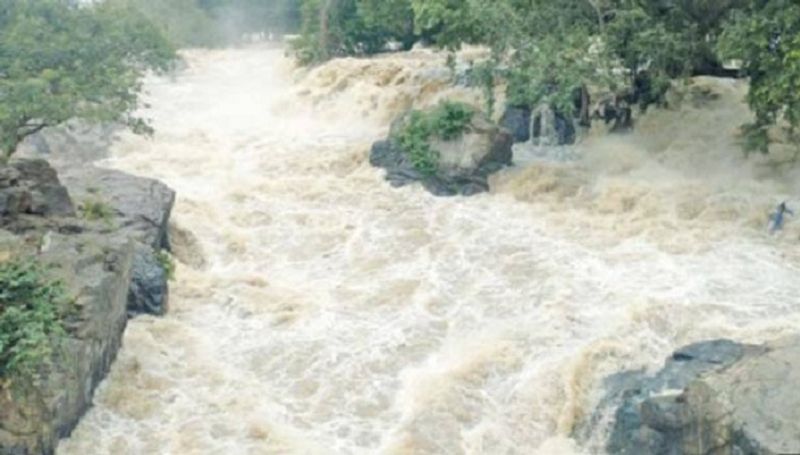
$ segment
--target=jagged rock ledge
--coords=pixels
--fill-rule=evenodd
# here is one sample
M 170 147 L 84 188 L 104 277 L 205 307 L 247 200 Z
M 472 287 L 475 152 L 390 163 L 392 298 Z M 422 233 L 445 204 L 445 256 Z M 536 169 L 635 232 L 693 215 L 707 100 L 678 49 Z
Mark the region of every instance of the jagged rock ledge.
M 36 383 L 19 385 L 13 393 L 7 390 L 0 393 L 0 454 L 24 455 L 53 453 L 59 439 L 68 435 L 91 404 L 94 390 L 107 373 L 120 345 L 128 317 L 140 313 L 162 314 L 168 306 L 167 276 L 157 257 L 159 250 L 168 247 L 168 222 L 176 194 L 162 183 L 96 167 L 85 162 L 59 168 L 62 179 L 46 161 L 37 159 L 17 161 L 0 169 L 0 261 L 15 255 L 35 256 L 39 261 L 53 266 L 53 273 L 63 280 L 69 291 L 76 299 L 78 314 L 68 321 L 68 338 L 51 366 L 47 368 Z M 84 216 L 89 210 L 95 216 Z
M 597 412 L 582 430 L 583 437 L 598 429 L 596 425 L 609 410 L 613 410 L 614 422 L 606 449 L 610 455 L 762 455 L 800 454 L 800 395 L 796 392 L 800 379 L 800 335 L 781 339 L 761 346 L 740 344 L 725 339 L 698 343 L 679 349 L 667 361 L 663 369 L 652 376 L 639 372 L 620 373 L 606 380 L 607 395 Z

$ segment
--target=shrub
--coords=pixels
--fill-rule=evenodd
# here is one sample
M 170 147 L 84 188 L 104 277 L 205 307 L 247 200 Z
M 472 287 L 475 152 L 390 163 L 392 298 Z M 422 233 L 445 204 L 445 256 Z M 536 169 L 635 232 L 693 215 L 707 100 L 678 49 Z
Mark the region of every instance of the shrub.
M 174 280 L 176 266 L 171 254 L 165 250 L 161 250 L 156 253 L 156 259 L 170 281 Z
M 408 156 L 415 169 L 424 175 L 429 176 L 435 175 L 438 169 L 439 153 L 429 145 L 430 138 L 437 137 L 443 140 L 453 140 L 463 133 L 474 115 L 474 108 L 462 103 L 445 101 L 441 103 L 431 111 L 412 111 L 403 127 L 394 139 Z
M 50 364 L 53 355 L 61 343 L 66 333 L 62 322 L 70 303 L 63 285 L 57 281 L 50 280 L 42 267 L 34 262 L 16 260 L 0 264 L 0 381 L 11 382 L 14 378 L 34 376 L 42 367 Z
M 85 201 L 83 203 L 79 208 L 82 217 L 88 221 L 94 222 L 95 221 L 101 221 L 108 225 L 112 223 L 114 216 L 114 211 L 106 202 L 94 199 Z

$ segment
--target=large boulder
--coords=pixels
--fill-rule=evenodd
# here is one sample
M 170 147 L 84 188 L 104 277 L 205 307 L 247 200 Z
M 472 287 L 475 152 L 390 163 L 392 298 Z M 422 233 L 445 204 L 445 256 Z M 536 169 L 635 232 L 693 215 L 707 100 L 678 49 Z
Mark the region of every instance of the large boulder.
M 608 379 L 609 395 L 605 403 L 618 403 L 614 426 L 607 447 L 609 454 L 664 455 L 771 455 L 800 453 L 800 397 L 796 392 L 800 379 L 800 336 L 783 339 L 763 346 L 745 345 L 723 340 L 695 344 L 675 352 L 663 369 L 653 376 L 636 373 L 621 374 Z
M 161 250 L 169 250 L 169 220 L 175 200 L 175 192 L 161 182 L 156 180 L 138 177 L 114 170 L 99 168 L 91 165 L 87 166 L 64 168 L 62 172 L 64 182 L 78 201 L 101 201 L 112 209 L 114 216 L 114 229 L 138 243 L 134 257 L 131 289 L 128 308 L 129 314 L 133 315 L 142 314 L 164 315 L 169 303 L 168 278 L 157 257 Z
M 0 454 L 36 455 L 53 453 L 59 439 L 68 435 L 91 404 L 95 388 L 105 376 L 120 346 L 127 319 L 126 311 L 132 268 L 133 243 L 122 236 L 100 237 L 92 233 L 64 235 L 53 232 L 41 233 L 39 249 L 27 253 L 36 254 L 38 261 L 54 265 L 52 270 L 67 286 L 71 295 L 76 297 L 75 306 L 77 310 L 67 321 L 68 336 L 50 366 L 45 367 L 38 381 L 28 384 L 12 385 L 13 390 L 0 390 Z M 21 241 L 17 237 L 17 249 Z M 0 251 L 5 248 L 0 242 Z
M 175 197 L 174 192 L 160 182 L 100 168 L 78 161 L 58 160 L 58 173 L 42 160 L 17 160 L 0 172 L 0 261 L 16 256 L 34 256 L 41 262 L 52 264 L 55 272 L 76 299 L 76 314 L 67 320 L 68 337 L 51 366 L 46 367 L 39 380 L 11 393 L 0 384 L 0 454 L 52 454 L 59 438 L 69 435 L 91 403 L 95 388 L 105 376 L 119 348 L 129 314 L 147 313 L 164 314 L 168 305 L 167 273 L 159 259 L 160 250 L 168 247 L 168 223 Z M 105 219 L 91 219 L 76 213 L 73 206 L 84 206 L 87 201 L 104 205 Z
M 90 165 L 60 168 L 59 173 L 64 184 L 68 188 L 74 199 L 80 203 L 92 200 L 99 200 L 113 208 L 120 230 L 127 232 L 137 240 L 155 249 L 169 249 L 168 230 L 168 222 L 175 200 L 175 192 L 160 181 L 131 175 L 115 170 L 100 168 Z
M 429 191 L 436 196 L 471 195 L 489 190 L 487 176 L 511 164 L 513 139 L 508 131 L 495 125 L 479 114 L 475 114 L 461 135 L 451 140 L 444 140 L 434 137 L 428 139 L 428 145 L 438 153 L 438 165 L 435 173 L 426 175 L 416 169 L 405 151 L 395 139 L 398 129 L 403 127 L 406 115 L 394 122 L 388 139 L 374 143 L 370 155 L 370 164 L 387 170 L 386 179 L 394 186 L 402 186 L 419 181 Z

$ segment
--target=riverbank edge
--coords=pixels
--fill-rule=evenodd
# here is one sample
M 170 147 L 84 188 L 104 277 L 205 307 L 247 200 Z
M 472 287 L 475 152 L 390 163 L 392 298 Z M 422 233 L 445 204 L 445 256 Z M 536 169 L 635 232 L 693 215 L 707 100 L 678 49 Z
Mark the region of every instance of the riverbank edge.
M 163 263 L 164 251 L 169 249 L 168 225 L 176 193 L 161 182 L 95 166 L 94 162 L 107 154 L 107 147 L 97 148 L 89 153 L 69 153 L 81 147 L 81 141 L 65 144 L 51 138 L 46 149 L 35 147 L 8 166 L 10 178 L 0 185 L 0 259 L 17 256 L 30 257 L 48 266 L 75 299 L 76 317 L 67 321 L 68 336 L 52 362 L 33 383 L 13 385 L 0 393 L 0 455 L 54 454 L 60 439 L 69 435 L 92 404 L 94 392 L 109 370 L 121 346 L 128 318 L 143 313 L 164 314 L 168 307 L 168 272 Z

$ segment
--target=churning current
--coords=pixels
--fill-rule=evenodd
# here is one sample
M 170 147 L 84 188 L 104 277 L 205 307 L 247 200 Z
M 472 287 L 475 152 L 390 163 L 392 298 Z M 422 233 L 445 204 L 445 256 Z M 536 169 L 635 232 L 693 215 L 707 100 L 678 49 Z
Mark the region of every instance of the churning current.
M 685 89 L 684 101 L 671 110 L 648 113 L 630 136 L 593 135 L 569 152 L 579 159 L 542 159 L 541 153 L 521 145 L 514 166 L 493 177 L 491 193 L 469 198 L 435 198 L 416 186 L 393 190 L 367 161 L 370 144 L 386 133 L 391 117 L 412 106 L 430 105 L 446 95 L 468 99 L 476 95 L 443 82 L 444 55 L 422 50 L 365 60 L 341 59 L 311 70 L 295 69 L 279 49 L 256 48 L 185 52 L 186 67 L 172 76 L 148 80 L 149 116 L 157 131 L 153 139 L 121 134 L 103 165 L 162 180 L 179 192 L 174 217 L 180 266 L 172 289 L 170 314 L 162 318 L 142 317 L 130 321 L 121 352 L 81 424 L 59 447 L 59 455 L 114 454 L 520 454 L 565 455 L 601 453 L 611 416 L 601 420 L 590 440 L 574 441 L 572 431 L 603 397 L 603 378 L 626 369 L 657 369 L 671 350 L 691 342 L 720 337 L 759 343 L 800 326 L 800 226 L 791 220 L 780 236 L 766 233 L 767 215 L 776 203 L 798 196 L 798 175 L 765 158 L 744 159 L 735 141 L 736 127 L 748 119 L 743 82 L 699 79 Z

